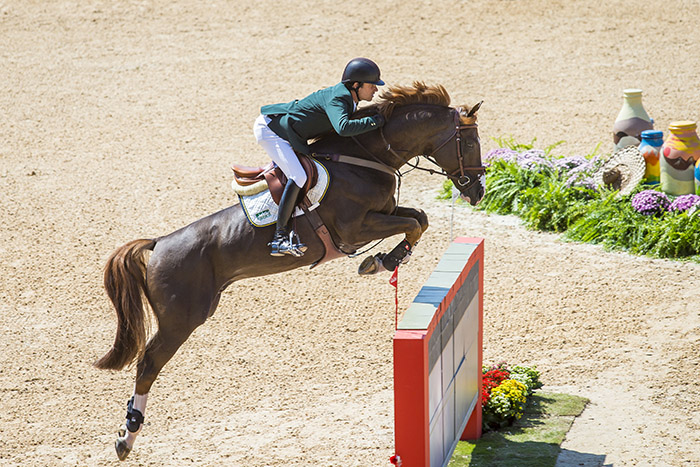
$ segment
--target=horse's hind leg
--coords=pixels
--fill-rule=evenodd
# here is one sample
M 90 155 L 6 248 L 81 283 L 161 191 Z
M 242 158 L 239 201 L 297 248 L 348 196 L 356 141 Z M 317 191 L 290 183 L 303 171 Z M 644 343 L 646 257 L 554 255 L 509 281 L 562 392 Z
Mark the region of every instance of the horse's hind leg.
M 208 306 L 199 301 L 199 313 L 193 312 L 193 308 L 187 309 L 171 306 L 162 313 L 156 312 L 158 317 L 158 330 L 149 341 L 146 347 L 143 358 L 138 363 L 134 393 L 127 406 L 126 424 L 120 429 L 115 446 L 118 456 L 122 461 L 128 456 L 143 425 L 147 398 L 151 387 L 161 370 L 197 327 L 205 322 L 208 316 L 212 314 L 218 304 L 220 295 L 218 293 L 213 300 L 208 300 Z

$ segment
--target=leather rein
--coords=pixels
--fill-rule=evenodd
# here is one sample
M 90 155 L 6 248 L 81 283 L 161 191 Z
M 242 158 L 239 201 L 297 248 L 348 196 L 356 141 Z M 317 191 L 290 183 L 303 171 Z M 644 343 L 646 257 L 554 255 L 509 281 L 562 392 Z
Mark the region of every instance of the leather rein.
M 477 123 L 469 124 L 462 124 L 460 117 L 460 109 L 458 108 L 452 111 L 454 118 L 454 131 L 446 138 L 428 155 L 423 154 L 415 157 L 424 157 L 429 161 L 440 168 L 439 172 L 435 170 L 420 167 L 416 164 L 412 164 L 399 155 L 396 151 L 407 152 L 406 150 L 395 150 L 386 139 L 382 128 L 378 129 L 385 147 L 385 151 L 390 152 L 393 156 L 414 168 L 420 170 L 435 174 L 443 175 L 451 180 L 462 189 L 466 189 L 478 181 L 480 176 L 485 175 L 485 167 L 482 165 L 474 167 L 465 167 L 461 143 L 462 138 L 461 131 L 465 129 L 478 128 Z M 456 156 L 460 167 L 449 173 L 442 169 L 433 155 L 453 140 L 455 140 L 457 149 Z M 353 136 L 353 140 L 368 154 L 377 161 L 387 167 L 389 166 L 380 161 L 374 154 L 365 147 Z M 402 174 L 395 169 L 391 169 L 400 177 Z

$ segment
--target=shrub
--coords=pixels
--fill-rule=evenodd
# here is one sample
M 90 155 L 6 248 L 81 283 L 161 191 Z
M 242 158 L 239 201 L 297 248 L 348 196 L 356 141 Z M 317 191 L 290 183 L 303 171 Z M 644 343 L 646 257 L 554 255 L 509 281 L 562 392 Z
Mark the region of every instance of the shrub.
M 483 159 L 487 167 L 486 194 L 477 209 L 498 214 L 512 214 L 520 216 L 529 229 L 560 232 L 569 240 L 601 244 L 608 248 L 657 257 L 700 260 L 700 213 L 700 195 L 685 195 L 670 199 L 660 191 L 638 186 L 630 195 L 620 196 L 618 192 L 594 186 L 593 175 L 601 166 L 602 160 L 596 153 L 598 148 L 586 156 L 552 156 L 552 150 L 558 143 L 543 150 L 534 149 L 532 144 L 519 144 L 510 139 L 501 138 L 496 140 L 502 147 L 488 152 Z M 452 183 L 447 179 L 439 198 L 452 198 Z

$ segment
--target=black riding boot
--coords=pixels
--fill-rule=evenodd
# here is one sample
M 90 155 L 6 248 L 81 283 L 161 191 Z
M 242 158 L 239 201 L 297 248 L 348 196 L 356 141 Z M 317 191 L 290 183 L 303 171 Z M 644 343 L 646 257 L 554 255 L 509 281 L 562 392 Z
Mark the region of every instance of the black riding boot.
M 297 203 L 297 199 L 301 189 L 294 181 L 288 180 L 283 192 L 280 202 L 276 229 L 273 241 L 269 243 L 272 256 L 282 256 L 286 254 L 299 257 L 303 255 L 307 248 L 305 244 L 299 243 L 296 233 L 288 227 L 291 218 Z

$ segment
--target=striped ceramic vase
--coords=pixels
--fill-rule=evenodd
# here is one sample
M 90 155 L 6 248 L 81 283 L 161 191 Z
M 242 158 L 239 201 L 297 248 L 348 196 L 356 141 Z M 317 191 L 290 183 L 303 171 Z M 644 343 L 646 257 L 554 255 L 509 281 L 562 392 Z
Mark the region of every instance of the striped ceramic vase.
M 696 164 L 700 159 L 700 140 L 698 139 L 696 123 L 691 121 L 676 121 L 669 124 L 669 133 L 661 149 L 660 164 L 660 178 L 661 188 L 666 194 L 679 195 L 691 194 L 695 192 L 695 178 L 694 174 Z
M 639 150 L 644 158 L 646 164 L 645 179 L 647 184 L 656 185 L 660 183 L 660 164 L 659 159 L 661 147 L 663 144 L 663 132 L 658 130 L 646 130 L 641 133 L 641 142 L 639 146 Z
M 638 146 L 641 141 L 641 131 L 653 129 L 653 121 L 647 113 L 642 104 L 642 91 L 639 89 L 625 89 L 623 92 L 623 105 L 615 121 L 613 129 L 613 134 L 614 150 L 622 149 L 627 146 Z

